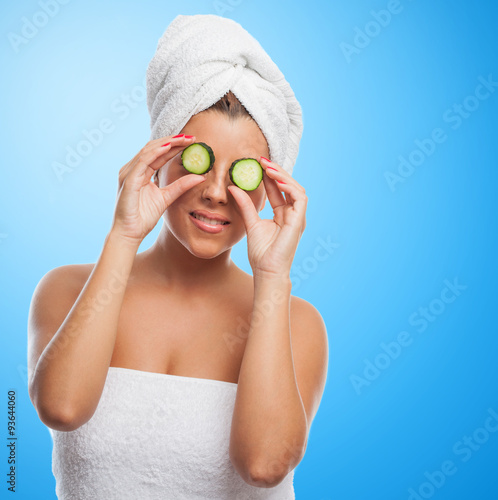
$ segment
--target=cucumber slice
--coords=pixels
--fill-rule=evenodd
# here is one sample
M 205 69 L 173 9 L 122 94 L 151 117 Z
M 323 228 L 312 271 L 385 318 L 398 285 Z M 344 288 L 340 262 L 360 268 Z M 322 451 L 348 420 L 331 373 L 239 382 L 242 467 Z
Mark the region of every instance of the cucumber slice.
M 250 158 L 242 158 L 233 162 L 229 170 L 230 178 L 235 185 L 244 190 L 249 191 L 255 190 L 259 185 L 263 177 L 263 170 L 260 164 L 257 160 Z
M 200 142 L 194 143 L 183 150 L 181 157 L 183 167 L 189 172 L 196 174 L 203 174 L 209 171 L 213 166 L 215 159 L 212 149 L 207 144 Z

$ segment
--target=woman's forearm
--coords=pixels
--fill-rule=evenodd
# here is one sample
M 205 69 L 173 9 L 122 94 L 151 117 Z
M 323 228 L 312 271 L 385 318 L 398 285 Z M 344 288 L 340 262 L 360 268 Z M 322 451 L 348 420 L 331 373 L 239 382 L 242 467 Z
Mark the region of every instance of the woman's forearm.
M 291 280 L 287 277 L 280 279 L 255 279 L 254 303 L 248 337 L 240 371 L 230 439 L 230 454 L 239 469 L 252 470 L 251 476 L 260 478 L 262 482 L 273 477 L 280 478 L 284 476 L 298 464 L 306 447 L 307 426 L 306 415 L 297 384 L 292 356 L 290 325 L 290 308 Z
M 100 256 L 85 285 L 67 316 L 40 356 L 34 371 L 32 388 L 37 410 L 48 415 L 59 415 L 62 422 L 72 427 L 77 427 L 87 421 L 94 412 L 100 398 L 113 352 L 117 333 L 118 321 L 128 280 L 139 245 L 118 236 L 111 231 L 107 236 Z

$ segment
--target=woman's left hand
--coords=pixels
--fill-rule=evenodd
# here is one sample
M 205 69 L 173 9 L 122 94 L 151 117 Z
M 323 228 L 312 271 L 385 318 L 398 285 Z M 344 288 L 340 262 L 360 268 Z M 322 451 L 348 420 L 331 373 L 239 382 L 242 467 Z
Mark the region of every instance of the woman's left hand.
M 306 225 L 305 217 L 307 202 L 305 190 L 291 175 L 278 165 L 261 157 L 260 163 L 264 169 L 263 180 L 268 199 L 274 211 L 273 220 L 260 218 L 253 202 L 247 192 L 233 185 L 227 187 L 239 206 L 246 229 L 248 244 L 248 256 L 254 277 L 272 278 L 276 277 L 289 276 L 292 263 L 298 243 Z

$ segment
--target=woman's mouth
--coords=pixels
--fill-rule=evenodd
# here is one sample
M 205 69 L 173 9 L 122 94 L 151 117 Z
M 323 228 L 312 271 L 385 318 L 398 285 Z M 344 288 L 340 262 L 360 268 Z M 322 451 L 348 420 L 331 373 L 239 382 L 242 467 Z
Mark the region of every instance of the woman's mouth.
M 211 219 L 194 212 L 190 212 L 189 216 L 193 223 L 200 229 L 210 233 L 218 233 L 224 230 L 230 223 L 227 221 L 223 221 L 215 219 Z

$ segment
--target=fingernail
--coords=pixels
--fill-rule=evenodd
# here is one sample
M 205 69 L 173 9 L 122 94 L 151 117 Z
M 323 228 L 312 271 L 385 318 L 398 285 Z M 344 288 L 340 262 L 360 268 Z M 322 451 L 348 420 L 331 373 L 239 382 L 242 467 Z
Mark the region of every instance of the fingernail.
M 276 181 L 282 184 L 287 184 L 285 182 L 279 181 L 278 180 Z
M 172 137 L 174 138 L 179 138 L 184 136 L 186 134 L 182 134 L 178 135 Z
M 160 147 L 164 147 L 167 146 L 171 144 L 171 142 L 169 142 L 165 144 Z
M 279 171 L 277 169 L 269 166 L 265 167 L 268 169 L 273 169 L 271 170 Z
M 262 157 L 260 158 L 269 162 L 271 160 L 266 159 L 268 158 Z
M 195 137 L 191 135 L 184 135 L 186 136 L 184 137 L 189 139 Z

